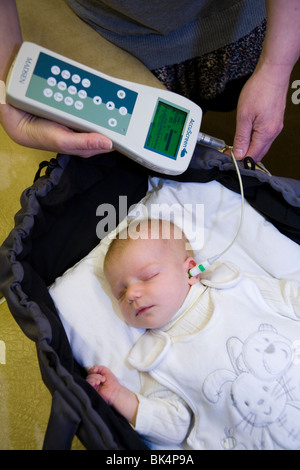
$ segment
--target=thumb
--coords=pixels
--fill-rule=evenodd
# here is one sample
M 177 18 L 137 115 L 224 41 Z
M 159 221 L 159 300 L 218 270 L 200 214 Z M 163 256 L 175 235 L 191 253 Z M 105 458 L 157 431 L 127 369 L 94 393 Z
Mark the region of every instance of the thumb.
M 60 128 L 61 134 L 60 133 L 61 139 L 60 144 L 63 149 L 64 153 L 69 153 L 80 156 L 85 157 L 89 157 L 94 155 L 112 150 L 112 143 L 110 139 L 100 134 L 96 133 L 90 133 L 74 132 L 73 130 L 66 128 Z
M 236 130 L 233 143 L 233 150 L 234 154 L 237 159 L 241 159 L 245 157 L 248 151 L 250 144 L 251 140 L 252 128 L 252 122 L 245 118 L 237 118 Z
M 112 150 L 112 144 L 111 140 L 107 137 L 101 134 L 94 132 L 74 132 L 73 130 L 67 129 L 67 133 L 65 135 L 65 145 L 78 150 L 91 150 L 91 151 L 99 149 Z

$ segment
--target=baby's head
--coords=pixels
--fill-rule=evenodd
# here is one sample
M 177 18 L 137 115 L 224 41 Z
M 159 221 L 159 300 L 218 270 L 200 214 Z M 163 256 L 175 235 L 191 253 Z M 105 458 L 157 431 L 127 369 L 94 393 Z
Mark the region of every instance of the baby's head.
M 182 305 L 191 286 L 199 281 L 197 277 L 189 278 L 189 271 L 196 263 L 191 254 L 186 250 L 187 240 L 182 231 L 175 225 L 169 221 L 149 219 L 132 223 L 113 240 L 109 248 L 104 261 L 104 272 L 112 290 L 113 295 L 118 299 L 120 307 L 125 319 L 129 325 L 140 328 L 159 328 L 168 323 Z

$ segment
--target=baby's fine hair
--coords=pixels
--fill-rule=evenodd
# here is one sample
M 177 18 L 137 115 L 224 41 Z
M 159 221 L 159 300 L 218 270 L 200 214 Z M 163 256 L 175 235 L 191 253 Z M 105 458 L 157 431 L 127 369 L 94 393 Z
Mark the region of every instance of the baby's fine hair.
M 189 241 L 180 227 L 170 220 L 162 219 L 147 218 L 132 221 L 113 238 L 110 244 L 104 260 L 104 266 L 118 250 L 122 250 L 122 248 L 127 243 L 139 239 L 145 239 L 143 240 L 151 239 L 164 240 L 167 242 L 173 240 L 178 240 L 178 247 L 182 242 L 182 249 L 186 251 L 187 256 L 194 256 L 193 252 L 190 247 Z

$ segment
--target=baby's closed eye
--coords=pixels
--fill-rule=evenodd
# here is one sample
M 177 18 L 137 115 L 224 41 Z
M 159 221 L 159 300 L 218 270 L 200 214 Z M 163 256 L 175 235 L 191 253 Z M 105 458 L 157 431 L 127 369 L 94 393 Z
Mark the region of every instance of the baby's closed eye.
M 143 281 L 147 281 L 152 279 L 158 275 L 160 273 L 157 271 L 154 272 L 146 273 L 145 274 L 141 276 L 141 280 Z

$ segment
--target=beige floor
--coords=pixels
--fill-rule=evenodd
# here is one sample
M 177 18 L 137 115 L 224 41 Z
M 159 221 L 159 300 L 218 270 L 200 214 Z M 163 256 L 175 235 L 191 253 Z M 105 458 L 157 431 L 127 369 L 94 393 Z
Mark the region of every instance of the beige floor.
M 0 305 L 0 340 L 3 341 L 0 357 L 0 449 L 37 449 L 41 447 L 46 421 L 49 414 L 50 396 L 41 380 L 37 362 L 34 343 L 27 339 L 15 322 L 5 302 Z M 28 151 L 12 143 L 6 138 L 2 129 L 0 128 L 1 155 L 0 190 L 0 243 L 12 229 L 14 213 L 20 209 L 19 198 L 22 191 L 32 183 L 32 175 L 41 158 L 40 152 Z
M 41 449 L 51 406 L 51 397 L 41 379 L 36 356 L 35 346 L 22 332 L 9 312 L 6 302 L 0 304 L 0 449 L 29 450 Z M 162 87 L 144 66 L 124 52 L 111 45 L 76 17 L 62 0 L 18 0 L 18 5 L 24 39 L 32 41 L 80 61 L 85 64 L 101 70 L 105 73 L 150 85 Z M 31 185 L 35 174 L 41 161 L 50 159 L 54 154 L 24 148 L 11 141 L 0 126 L 0 245 L 13 227 L 13 217 L 20 207 L 20 196 L 23 190 Z M 80 443 L 76 441 L 73 448 L 81 448 Z
M 41 449 L 50 409 L 51 401 L 50 394 L 42 382 L 36 356 L 35 345 L 25 336 L 17 325 L 4 302 L 0 307 L 0 449 Z M 23 28 L 24 38 L 53 49 L 112 75 L 158 86 L 157 82 L 142 65 L 103 40 L 89 28 L 81 23 L 61 0 L 19 0 L 18 4 Z M 52 154 L 24 148 L 12 142 L 0 127 L 0 244 L 5 239 L 13 226 L 13 218 L 20 206 L 19 201 L 22 191 L 31 185 L 40 161 L 51 158 Z M 299 118 L 300 106 L 291 105 L 289 98 L 286 128 L 282 137 L 272 148 L 272 155 L 265 158 L 274 174 L 294 177 L 300 179 L 299 155 Z M 218 113 L 210 113 L 204 118 L 203 131 L 223 138 L 230 144 L 234 130 L 234 112 L 225 117 Z M 300 79 L 300 72 L 296 69 L 293 79 Z M 81 449 L 80 443 L 75 440 L 74 449 Z M 81 35 L 73 34 L 80 29 Z M 285 162 L 281 161 L 284 150 Z

